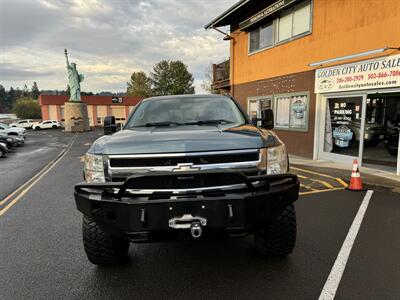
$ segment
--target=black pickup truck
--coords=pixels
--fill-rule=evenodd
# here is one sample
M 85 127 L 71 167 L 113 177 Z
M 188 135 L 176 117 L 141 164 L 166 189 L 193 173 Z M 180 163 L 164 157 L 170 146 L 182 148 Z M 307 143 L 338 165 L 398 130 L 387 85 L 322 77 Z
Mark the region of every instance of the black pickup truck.
M 213 95 L 179 95 L 147 98 L 141 101 L 130 115 L 123 130 L 110 135 L 105 135 L 94 142 L 85 157 L 84 181 L 75 186 L 75 199 L 78 210 L 83 213 L 83 243 L 89 261 L 98 265 L 122 262 L 126 259 L 130 242 L 155 242 L 188 239 L 194 240 L 210 238 L 242 237 L 254 233 L 255 247 L 262 255 L 285 256 L 292 252 L 296 241 L 296 217 L 293 202 L 298 199 L 299 184 L 297 176 L 289 173 L 288 155 L 284 144 L 273 131 L 273 115 L 271 110 L 264 110 L 260 119 L 250 120 L 237 103 L 230 97 Z M 107 124 L 113 128 L 116 124 Z

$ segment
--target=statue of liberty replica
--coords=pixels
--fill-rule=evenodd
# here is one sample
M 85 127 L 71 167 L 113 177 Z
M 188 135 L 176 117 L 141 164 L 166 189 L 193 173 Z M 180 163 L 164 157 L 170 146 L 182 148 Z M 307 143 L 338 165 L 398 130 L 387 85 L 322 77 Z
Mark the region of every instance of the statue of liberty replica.
M 70 96 L 69 101 L 65 103 L 64 109 L 65 127 L 65 132 L 84 132 L 90 130 L 89 123 L 87 108 L 87 104 L 81 101 L 81 91 L 80 84 L 84 78 L 83 74 L 79 74 L 77 70 L 76 63 L 69 63 L 67 49 L 64 50 L 65 53 L 68 75 L 68 78 L 70 90 Z

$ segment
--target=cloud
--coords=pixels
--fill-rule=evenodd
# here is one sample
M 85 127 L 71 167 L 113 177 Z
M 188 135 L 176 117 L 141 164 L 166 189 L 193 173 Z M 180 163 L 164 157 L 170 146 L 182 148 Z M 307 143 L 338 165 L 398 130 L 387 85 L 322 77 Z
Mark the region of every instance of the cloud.
M 70 61 L 77 62 L 79 71 L 85 74 L 85 81 L 82 85 L 82 90 L 91 90 L 95 92 L 103 90 L 122 91 L 126 89 L 126 83 L 133 71 L 143 70 L 149 73 L 155 63 L 163 59 L 179 59 L 188 65 L 189 71 L 194 74 L 196 87 L 198 91 L 208 65 L 212 62 L 219 62 L 229 57 L 229 43 L 223 41 L 220 33 L 204 30 L 203 26 L 221 12 L 233 4 L 237 0 L 141 0 L 102 1 L 96 0 L 41 0 L 37 1 L 21 0 L 1 0 L 0 5 L 0 64 L 10 64 L 8 68 L 14 68 L 14 73 L 9 70 L 0 75 L 3 85 L 14 86 L 36 74 L 39 87 L 45 89 L 64 89 L 67 83 L 63 48 L 69 49 Z
M 9 80 L 22 81 L 34 81 L 40 78 L 50 76 L 54 73 L 52 72 L 40 72 L 21 69 L 17 66 L 12 64 L 6 63 L 0 63 L 0 80 L 5 81 Z

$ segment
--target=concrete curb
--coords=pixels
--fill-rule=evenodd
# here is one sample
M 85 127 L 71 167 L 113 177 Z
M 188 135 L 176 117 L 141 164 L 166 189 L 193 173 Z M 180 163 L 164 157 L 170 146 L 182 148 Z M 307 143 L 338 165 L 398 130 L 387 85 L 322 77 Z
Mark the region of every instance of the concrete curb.
M 297 167 L 321 173 L 324 173 L 336 177 L 338 177 L 348 183 L 350 179 L 352 165 L 347 166 L 346 164 L 322 160 L 314 160 L 290 156 L 290 164 Z M 400 191 L 400 176 L 384 171 L 364 167 L 360 167 L 360 171 L 363 183 L 367 188 L 374 189 L 384 189 L 399 193 Z

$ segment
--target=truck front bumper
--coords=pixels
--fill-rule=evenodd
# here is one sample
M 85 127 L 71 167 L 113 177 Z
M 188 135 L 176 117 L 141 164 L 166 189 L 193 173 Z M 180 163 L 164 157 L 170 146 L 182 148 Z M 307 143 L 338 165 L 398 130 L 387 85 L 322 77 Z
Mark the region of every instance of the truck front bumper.
M 105 231 L 114 236 L 130 239 L 137 242 L 148 241 L 171 240 L 181 235 L 185 232 L 189 234 L 192 229 L 191 225 L 201 226 L 204 233 L 208 234 L 217 232 L 230 235 L 251 233 L 257 228 L 267 223 L 271 215 L 292 203 L 298 198 L 299 184 L 297 176 L 293 174 L 289 174 L 254 176 L 247 176 L 237 171 L 223 170 L 225 171 L 200 171 L 201 176 L 206 176 L 211 173 L 217 173 L 221 176 L 237 176 L 237 181 L 243 183 L 241 189 L 216 189 L 198 191 L 194 190 L 174 193 L 168 192 L 155 192 L 151 194 L 130 193 L 129 191 L 135 188 L 135 181 L 145 179 L 157 181 L 159 176 L 188 176 L 200 173 L 182 172 L 169 174 L 152 172 L 131 176 L 124 182 L 90 183 L 80 183 L 75 186 L 75 199 L 78 210 L 95 220 Z

